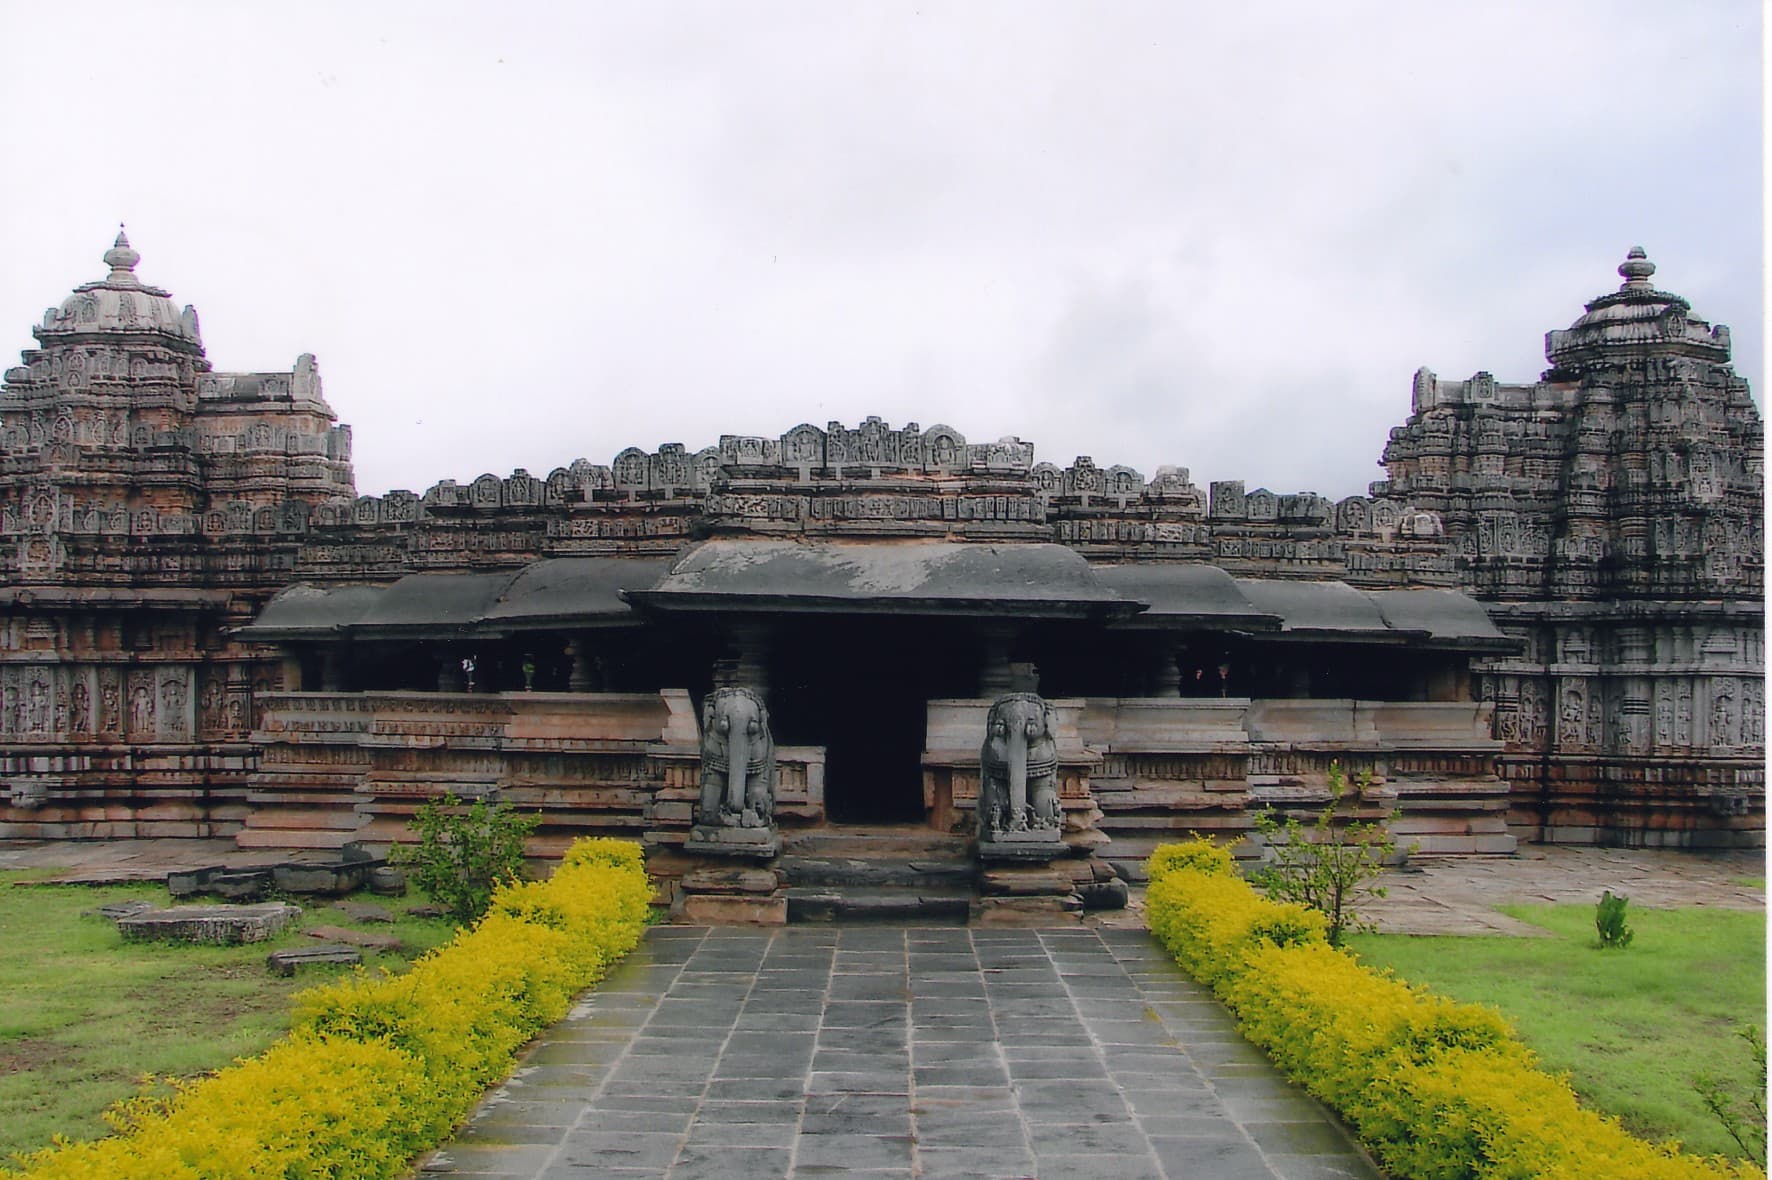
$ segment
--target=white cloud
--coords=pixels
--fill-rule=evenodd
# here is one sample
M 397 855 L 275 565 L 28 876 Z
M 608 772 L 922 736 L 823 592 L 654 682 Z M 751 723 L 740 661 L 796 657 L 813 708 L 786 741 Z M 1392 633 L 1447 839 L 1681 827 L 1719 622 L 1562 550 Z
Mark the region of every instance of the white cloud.
M 1188 465 L 1196 477 L 1347 494 L 1373 478 L 1386 431 L 1405 416 L 1414 367 L 1529 381 L 1542 366 L 1541 337 L 1617 282 L 1610 269 L 1639 241 L 1698 312 L 1734 326 L 1739 368 L 1757 384 L 1761 374 L 1759 6 L 1561 1 L 1520 5 L 1267 4 L 1246 12 L 1151 3 L 518 5 L 0 6 L 0 35 L 15 51 L 0 82 L 9 194 L 0 204 L 0 324 L 23 348 L 42 308 L 98 273 L 111 221 L 128 218 L 144 278 L 197 305 L 218 368 L 272 367 L 316 351 L 339 416 L 356 427 L 359 485 L 366 491 L 614 455 L 620 448 L 864 417 L 950 423 L 976 439 L 1016 432 L 1053 460 Z

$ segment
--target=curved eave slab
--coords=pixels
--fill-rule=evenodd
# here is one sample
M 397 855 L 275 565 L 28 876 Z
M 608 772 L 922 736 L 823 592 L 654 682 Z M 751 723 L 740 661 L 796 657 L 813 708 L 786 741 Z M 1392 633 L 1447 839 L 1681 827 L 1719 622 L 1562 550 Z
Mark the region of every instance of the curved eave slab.
M 1103 583 L 1127 599 L 1148 604 L 1148 610 L 1121 622 L 1121 626 L 1141 629 L 1276 632 L 1282 628 L 1283 618 L 1256 605 L 1225 570 L 1205 563 L 1173 563 L 1143 562 L 1093 566 L 1093 571 Z
M 627 592 L 626 600 L 652 611 L 734 611 L 780 613 L 866 613 L 1033 618 L 1123 618 L 1144 609 L 1144 603 L 1125 598 L 1099 580 L 1083 557 L 1061 545 L 1037 543 L 995 544 L 918 541 L 814 542 L 709 540 L 686 551 L 652 589 Z

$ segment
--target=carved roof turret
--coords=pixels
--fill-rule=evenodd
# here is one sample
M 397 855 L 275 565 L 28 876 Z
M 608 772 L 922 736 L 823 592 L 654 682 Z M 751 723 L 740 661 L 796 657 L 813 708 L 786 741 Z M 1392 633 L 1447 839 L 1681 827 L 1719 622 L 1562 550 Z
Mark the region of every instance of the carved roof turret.
M 1713 326 L 1690 314 L 1690 304 L 1684 297 L 1654 288 L 1651 279 L 1657 269 L 1641 246 L 1633 247 L 1617 271 L 1624 281 L 1617 291 L 1600 296 L 1585 305 L 1585 313 L 1567 330 L 1546 333 L 1546 356 L 1553 366 L 1546 379 L 1576 379 L 1587 368 L 1622 354 L 1673 353 L 1724 364 L 1730 361 L 1730 338 L 1727 326 Z
M 181 310 L 174 304 L 168 291 L 143 283 L 134 273 L 141 256 L 130 244 L 125 232 L 119 232 L 111 249 L 105 252 L 102 259 L 110 269 L 105 278 L 80 285 L 58 308 L 49 308 L 33 333 L 44 346 L 92 334 L 149 333 L 177 349 L 202 355 L 203 349 L 195 309 L 188 304 Z

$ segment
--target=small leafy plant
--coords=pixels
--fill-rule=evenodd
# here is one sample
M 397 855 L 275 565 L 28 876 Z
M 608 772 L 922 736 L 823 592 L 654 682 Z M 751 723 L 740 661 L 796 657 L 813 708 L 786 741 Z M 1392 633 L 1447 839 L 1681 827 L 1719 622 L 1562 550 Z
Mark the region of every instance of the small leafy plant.
M 1629 946 L 1633 937 L 1633 931 L 1626 921 L 1626 910 L 1629 898 L 1605 890 L 1596 907 L 1595 923 L 1599 941 L 1599 949 L 1622 949 Z
M 466 806 L 452 793 L 419 807 L 410 825 L 419 838 L 415 845 L 395 845 L 389 857 L 394 863 L 411 866 L 413 882 L 461 924 L 471 923 L 487 911 L 496 886 L 522 880 L 526 839 L 542 821 L 539 813 L 523 815 L 508 804 L 477 800 Z
M 1293 816 L 1280 821 L 1271 808 L 1255 815 L 1254 827 L 1266 840 L 1273 858 L 1248 878 L 1273 900 L 1300 903 L 1320 912 L 1328 919 L 1327 937 L 1331 946 L 1340 946 L 1344 932 L 1373 929 L 1372 923 L 1359 914 L 1359 905 L 1366 899 L 1386 896 L 1386 888 L 1370 883 L 1382 873 L 1385 861 L 1397 848 L 1383 821 L 1355 821 L 1337 827 L 1334 822 L 1350 785 L 1338 762 L 1332 762 L 1327 773 L 1331 800 L 1308 829 Z M 1371 784 L 1369 770 L 1357 782 L 1361 792 Z
M 1760 1029 L 1750 1025 L 1737 1034 L 1749 1045 L 1757 1070 L 1757 1086 L 1745 1095 L 1733 1092 L 1729 1083 L 1712 1074 L 1702 1074 L 1694 1079 L 1693 1086 L 1705 1108 L 1720 1122 L 1726 1132 L 1738 1145 L 1744 1157 L 1764 1168 L 1767 1161 L 1767 1129 L 1766 1106 L 1767 1084 L 1767 1043 Z

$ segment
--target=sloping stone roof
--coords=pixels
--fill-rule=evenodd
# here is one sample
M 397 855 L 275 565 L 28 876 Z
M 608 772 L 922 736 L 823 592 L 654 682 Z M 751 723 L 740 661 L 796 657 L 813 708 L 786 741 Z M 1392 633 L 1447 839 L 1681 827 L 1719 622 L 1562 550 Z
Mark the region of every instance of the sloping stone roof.
M 548 627 L 584 628 L 638 623 L 639 613 L 710 612 L 959 615 L 1006 618 L 1090 618 L 1138 628 L 1234 630 L 1320 640 L 1392 643 L 1463 649 L 1498 649 L 1514 646 L 1472 598 L 1448 589 L 1363 591 L 1342 583 L 1236 578 L 1205 563 L 1138 563 L 1092 566 L 1067 547 L 1047 544 L 971 544 L 923 541 L 806 544 L 782 541 L 716 540 L 699 543 L 675 559 L 604 556 L 547 559 L 501 573 L 414 573 L 384 587 L 291 586 L 277 595 L 238 637 L 255 641 L 321 641 L 341 637 L 396 638 L 471 631 L 482 635 Z

